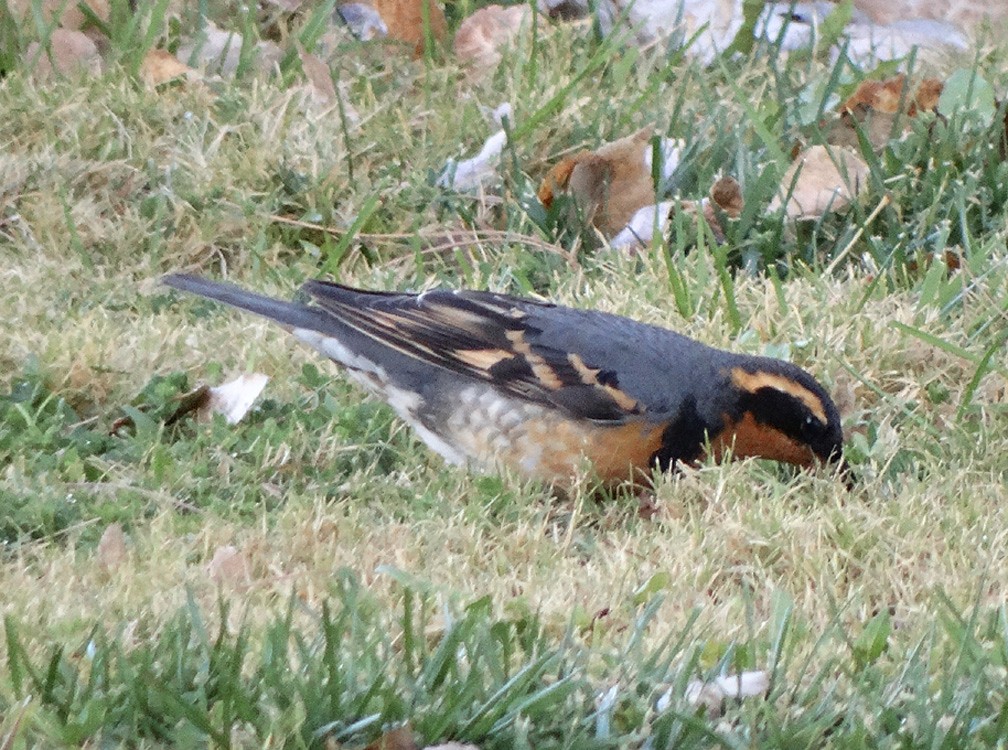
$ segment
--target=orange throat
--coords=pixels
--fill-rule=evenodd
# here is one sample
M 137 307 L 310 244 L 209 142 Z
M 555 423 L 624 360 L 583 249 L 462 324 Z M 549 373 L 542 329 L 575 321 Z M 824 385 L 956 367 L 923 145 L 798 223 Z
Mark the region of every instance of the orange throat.
M 758 423 L 747 411 L 740 420 L 733 423 L 725 416 L 725 427 L 711 442 L 710 449 L 713 456 L 720 461 L 730 452 L 731 456 L 736 459 L 755 457 L 785 462 L 805 467 L 815 464 L 815 455 L 809 447 L 791 438 L 779 430 L 767 425 Z

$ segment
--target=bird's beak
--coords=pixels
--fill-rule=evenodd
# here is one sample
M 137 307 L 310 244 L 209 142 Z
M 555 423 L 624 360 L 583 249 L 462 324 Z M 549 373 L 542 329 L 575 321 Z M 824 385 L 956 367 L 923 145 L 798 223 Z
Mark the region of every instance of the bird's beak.
M 856 477 L 852 468 L 845 458 L 841 457 L 838 462 L 835 474 L 843 483 L 848 492 L 853 491 L 856 481 Z

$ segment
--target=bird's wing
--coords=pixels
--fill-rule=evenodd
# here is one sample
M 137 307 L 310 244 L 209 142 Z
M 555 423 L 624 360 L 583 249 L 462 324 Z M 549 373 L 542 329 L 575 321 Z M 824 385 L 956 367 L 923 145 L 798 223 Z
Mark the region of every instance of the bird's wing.
M 620 388 L 616 379 L 597 362 L 587 361 L 585 354 L 551 340 L 537 323 L 540 316 L 561 311 L 553 305 L 484 292 L 431 291 L 419 295 L 365 292 L 335 284 L 313 281 L 303 286 L 316 305 L 343 324 L 381 345 L 417 361 L 490 384 L 503 393 L 521 399 L 551 405 L 574 417 L 618 424 L 645 415 L 644 405 Z

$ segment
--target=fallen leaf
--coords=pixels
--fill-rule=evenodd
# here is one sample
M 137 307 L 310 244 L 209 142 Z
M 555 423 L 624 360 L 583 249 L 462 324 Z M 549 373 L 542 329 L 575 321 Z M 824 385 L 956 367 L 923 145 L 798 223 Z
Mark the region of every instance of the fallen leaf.
M 330 68 L 317 56 L 304 50 L 298 42 L 297 50 L 305 76 L 311 86 L 315 100 L 321 104 L 334 104 L 337 100 L 337 94 Z
M 997 110 L 997 106 L 993 86 L 975 71 L 968 69 L 961 69 L 952 73 L 947 79 L 937 102 L 938 111 L 947 116 L 954 114 L 971 113 L 980 121 L 988 124 L 992 121 Z
M 869 171 L 867 164 L 854 152 L 844 147 L 830 147 L 815 145 L 802 152 L 788 168 L 783 176 L 780 191 L 769 204 L 768 211 L 775 212 L 786 204 L 786 215 L 792 219 L 817 218 L 830 211 L 837 211 L 847 206 L 858 194 L 867 182 Z
M 98 566 L 106 572 L 111 572 L 120 566 L 127 558 L 126 538 L 121 524 L 116 522 L 108 525 L 103 532 L 96 549 L 95 556 Z
M 428 28 L 431 39 L 441 43 L 447 38 L 447 22 L 440 4 L 435 0 L 373 0 L 372 4 L 387 28 L 389 38 L 407 43 L 412 46 L 416 55 L 423 54 Z
M 462 21 L 454 37 L 453 49 L 459 60 L 467 64 L 473 69 L 480 71 L 487 71 L 496 67 L 502 59 L 502 49 L 508 46 L 524 31 L 529 31 L 533 24 L 533 13 L 528 5 L 516 5 L 505 7 L 495 4 L 479 9 Z
M 882 149 L 898 134 L 905 131 L 904 127 L 898 123 L 902 115 L 876 111 L 863 105 L 859 105 L 852 111 L 845 111 L 832 121 L 822 126 L 826 143 L 832 146 L 847 147 L 856 151 L 861 151 L 861 141 L 859 133 L 863 133 L 873 150 L 877 151 Z
M 26 68 L 39 80 L 46 80 L 54 75 L 67 76 L 78 74 L 99 75 L 102 69 L 102 59 L 95 43 L 90 37 L 80 31 L 57 28 L 50 35 L 50 52 L 38 42 L 31 42 L 25 53 Z
M 211 560 L 207 566 L 207 573 L 211 580 L 221 585 L 226 585 L 234 587 L 247 585 L 251 578 L 250 567 L 245 555 L 235 547 L 231 545 L 217 547 Z
M 838 108 L 840 112 L 852 112 L 863 106 L 876 111 L 892 114 L 903 112 L 911 116 L 916 115 L 918 111 L 932 111 L 936 108 L 944 83 L 937 78 L 925 78 L 918 86 L 916 92 L 911 93 L 905 74 L 899 74 L 888 79 L 880 80 L 866 80 L 861 83 L 852 95 L 845 100 Z
M 913 92 L 904 74 L 900 74 L 888 79 L 862 81 L 854 92 L 838 108 L 840 115 L 831 122 L 821 124 L 828 144 L 860 149 L 859 131 L 863 133 L 874 149 L 878 150 L 884 147 L 894 136 L 907 130 L 906 119 L 917 116 L 922 112 L 935 111 L 944 85 L 938 78 L 924 78 Z
M 140 76 L 148 85 L 157 86 L 179 78 L 185 76 L 187 77 L 196 73 L 193 69 L 179 61 L 176 57 L 166 50 L 157 48 L 149 50 L 145 56 L 140 68 Z
M 78 2 L 67 2 L 67 0 L 6 0 L 8 9 L 13 17 L 19 21 L 31 17 L 37 7 L 41 13 L 41 17 L 45 22 L 67 30 L 81 30 L 85 24 L 85 16 L 78 6 Z M 83 0 L 93 13 L 104 21 L 108 21 L 110 10 L 108 0 Z
M 413 731 L 408 724 L 386 732 L 379 738 L 367 746 L 364 750 L 419 750 L 413 737 Z
M 639 210 L 655 203 L 654 178 L 652 172 L 653 149 L 651 144 L 652 128 L 646 127 L 632 135 L 604 145 L 594 152 L 583 151 L 563 159 L 548 172 L 538 189 L 538 197 L 545 207 L 549 208 L 558 192 L 565 192 L 574 198 L 583 215 L 608 237 L 613 237 L 625 228 Z M 677 167 L 681 151 L 681 142 L 665 138 L 660 141 L 663 159 L 662 176 L 667 178 Z
M 709 200 L 703 206 L 703 215 L 711 227 L 718 242 L 723 242 L 726 237 L 718 213 L 722 213 L 730 219 L 739 219 L 744 207 L 744 203 L 740 185 L 734 178 L 727 176 L 718 179 L 712 186 L 709 193 Z
M 720 243 L 725 241 L 725 234 L 719 216 L 719 211 L 729 218 L 736 219 L 741 215 L 743 200 L 740 185 L 733 177 L 722 177 L 715 182 L 706 198 L 699 200 L 665 201 L 656 205 L 646 206 L 638 210 L 627 224 L 610 242 L 612 249 L 635 249 L 649 245 L 656 230 L 663 235 L 669 224 L 674 210 L 695 215 L 698 211 L 710 226 L 716 240 Z

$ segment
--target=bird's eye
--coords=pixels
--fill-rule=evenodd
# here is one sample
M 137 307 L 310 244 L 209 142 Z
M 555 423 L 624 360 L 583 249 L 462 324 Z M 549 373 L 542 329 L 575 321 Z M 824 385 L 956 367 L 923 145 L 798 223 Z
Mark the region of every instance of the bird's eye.
M 818 436 L 823 433 L 825 428 L 821 421 L 813 415 L 807 414 L 801 424 L 801 431 L 806 437 L 806 439 L 811 439 Z

